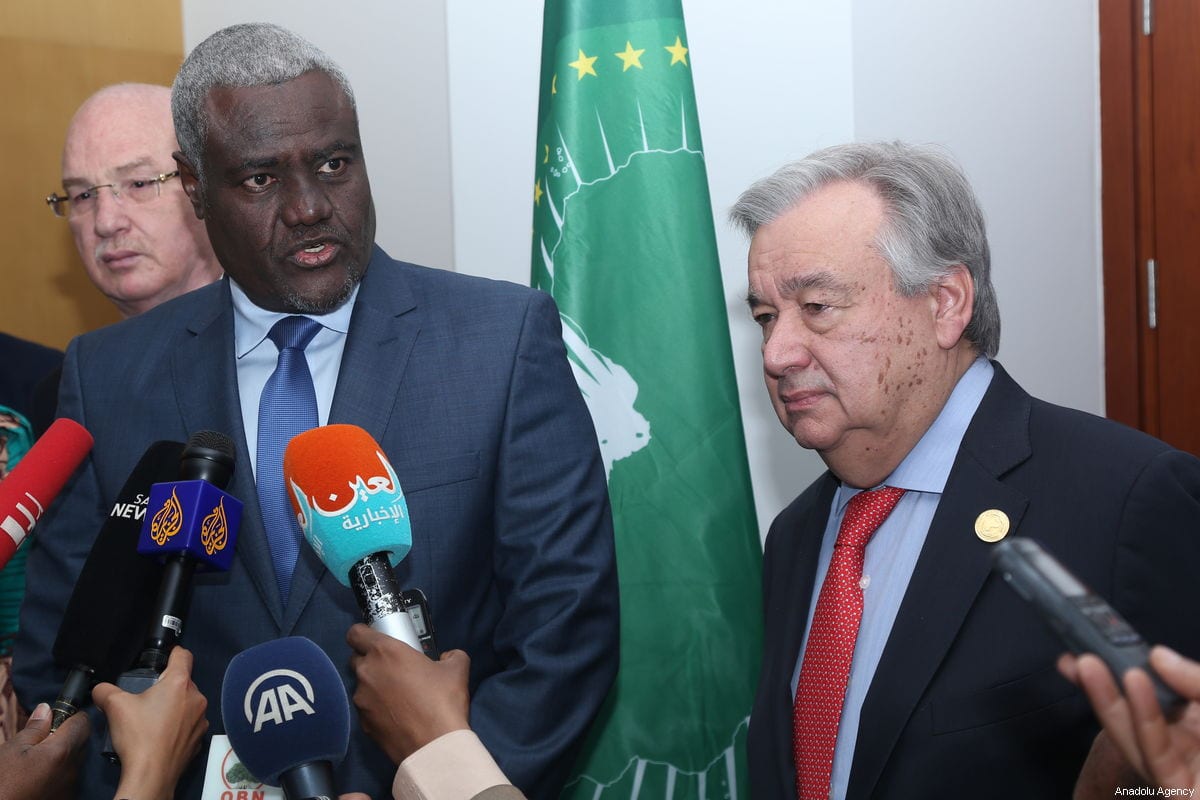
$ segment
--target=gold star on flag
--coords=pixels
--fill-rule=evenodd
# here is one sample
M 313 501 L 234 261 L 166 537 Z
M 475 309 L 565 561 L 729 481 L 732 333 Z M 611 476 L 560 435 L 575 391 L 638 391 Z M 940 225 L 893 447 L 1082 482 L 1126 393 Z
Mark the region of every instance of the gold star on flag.
M 643 49 L 633 50 L 631 42 L 627 41 L 626 48 L 624 52 L 615 53 L 614 55 L 623 61 L 623 72 L 628 70 L 631 67 L 643 68 L 640 62 L 640 56 L 646 51 Z
M 540 177 L 535 183 L 535 190 L 534 194 L 535 198 L 535 205 L 540 206 L 540 198 L 544 193 L 540 186 Z
M 578 70 L 578 79 L 581 80 L 587 74 L 598 77 L 594 69 L 594 62 L 597 60 L 598 56 L 587 57 L 584 52 L 581 48 L 578 52 L 578 58 L 575 62 L 571 62 L 569 66 Z
M 682 45 L 680 37 L 677 36 L 674 45 L 663 48 L 672 54 L 671 66 L 677 63 L 683 63 L 686 67 L 688 64 L 686 56 L 688 49 Z

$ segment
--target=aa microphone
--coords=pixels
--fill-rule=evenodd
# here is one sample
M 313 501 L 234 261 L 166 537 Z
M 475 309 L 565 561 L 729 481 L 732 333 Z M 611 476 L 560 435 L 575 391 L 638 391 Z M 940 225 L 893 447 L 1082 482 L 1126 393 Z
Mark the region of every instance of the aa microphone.
M 178 476 L 184 443 L 159 440 L 146 450 L 121 490 L 78 576 L 53 647 L 54 660 L 69 672 L 53 708 L 52 731 L 90 700 L 90 690 L 96 682 L 112 681 L 137 658 L 144 631 L 130 620 L 138 619 L 153 602 L 161 577 L 161 565 L 138 555 L 136 548 L 152 485 Z
M 224 727 L 237 757 L 259 782 L 282 787 L 288 800 L 307 798 L 337 798 L 332 769 L 345 758 L 350 736 L 350 718 L 347 694 L 339 674 L 327 655 L 312 641 L 303 637 L 290 637 L 261 643 L 236 655 L 228 664 L 222 688 L 221 707 Z
M 67 418 L 60 418 L 54 422 L 29 450 L 0 485 L 0 569 L 5 566 L 69 478 L 91 450 L 94 438 L 81 425 Z
M 295 436 L 285 449 L 283 469 L 285 485 L 304 536 L 336 579 L 353 589 L 364 619 L 373 628 L 422 651 L 417 631 L 402 602 L 392 568 L 408 554 L 412 540 L 407 505 L 396 474 L 377 442 L 363 429 L 353 425 L 336 424 L 315 428 Z
M 222 490 L 232 477 L 236 451 L 230 438 L 218 432 L 202 431 L 192 435 L 185 447 L 179 463 L 179 480 L 152 485 L 136 551 L 164 563 L 161 580 L 141 653 L 134 667 L 120 675 L 115 685 L 127 692 L 140 693 L 154 685 L 165 668 L 171 651 L 182 635 L 186 610 L 190 602 L 192 578 L 198 566 L 223 571 L 229 569 L 242 513 L 242 503 Z M 104 757 L 115 763 L 118 759 L 109 737 L 102 751 Z

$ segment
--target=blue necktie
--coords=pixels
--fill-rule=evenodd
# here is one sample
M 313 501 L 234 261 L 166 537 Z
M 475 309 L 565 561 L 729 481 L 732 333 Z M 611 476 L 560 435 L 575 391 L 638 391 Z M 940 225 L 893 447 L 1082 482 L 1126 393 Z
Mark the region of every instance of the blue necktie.
M 322 327 L 315 321 L 303 316 L 289 316 L 277 322 L 267 335 L 279 350 L 277 367 L 268 380 L 261 394 L 258 419 L 256 479 L 263 520 L 282 603 L 287 607 L 291 579 L 299 553 L 301 533 L 284 485 L 283 458 L 286 446 L 294 436 L 319 425 L 314 383 L 303 351 Z

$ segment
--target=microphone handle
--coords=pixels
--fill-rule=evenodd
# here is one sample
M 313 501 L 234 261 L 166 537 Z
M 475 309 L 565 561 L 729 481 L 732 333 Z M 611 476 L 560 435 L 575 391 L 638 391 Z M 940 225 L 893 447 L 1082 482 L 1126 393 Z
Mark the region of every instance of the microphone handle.
M 197 561 L 185 552 L 169 556 L 164 566 L 159 592 L 154 607 L 154 614 L 151 619 L 143 651 L 138 660 L 137 667 L 155 670 L 156 675 L 164 670 L 171 650 L 178 642 L 182 634 L 184 617 L 190 601 L 191 584 Z
M 282 789 L 287 800 L 336 800 L 338 795 L 334 786 L 332 765 L 330 761 L 322 760 L 299 765 L 281 773 L 280 778 Z
M 69 718 L 79 711 L 82 706 L 88 702 L 95 674 L 92 668 L 82 664 L 76 666 L 69 671 L 59 695 L 52 705 L 52 720 L 50 730 L 52 734 Z
M 350 571 L 350 583 L 365 621 L 371 628 L 407 644 L 419 652 L 424 652 L 417 631 L 402 601 L 397 583 L 386 552 L 378 552 L 369 555 L 354 564 Z

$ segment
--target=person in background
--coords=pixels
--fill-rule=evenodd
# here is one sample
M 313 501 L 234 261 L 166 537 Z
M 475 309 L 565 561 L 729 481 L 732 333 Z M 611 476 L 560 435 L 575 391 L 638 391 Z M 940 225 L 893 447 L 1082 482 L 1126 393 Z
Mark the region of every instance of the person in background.
M 0 480 L 4 479 L 31 447 L 35 438 L 33 416 L 35 387 L 46 376 L 57 371 L 61 366 L 63 354 L 59 351 L 0 332 Z M 11 681 L 11 655 L 17 627 L 18 612 L 24 589 L 24 567 L 29 545 L 23 545 L 0 571 L 0 743 L 10 739 L 21 729 L 23 716 L 15 697 Z
M 196 217 L 181 184 L 172 155 L 178 148 L 170 110 L 169 87 L 125 82 L 103 88 L 88 98 L 77 110 L 68 127 L 62 155 L 62 189 L 51 194 L 46 201 L 54 215 L 66 219 L 88 278 L 128 319 L 174 297 L 217 280 L 222 273 L 202 221 Z

